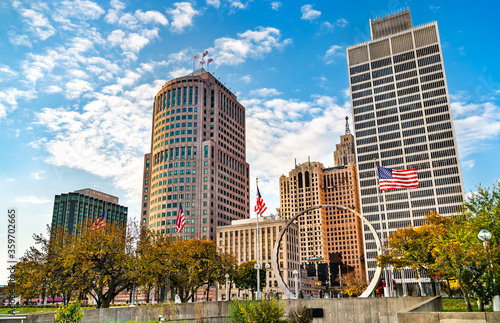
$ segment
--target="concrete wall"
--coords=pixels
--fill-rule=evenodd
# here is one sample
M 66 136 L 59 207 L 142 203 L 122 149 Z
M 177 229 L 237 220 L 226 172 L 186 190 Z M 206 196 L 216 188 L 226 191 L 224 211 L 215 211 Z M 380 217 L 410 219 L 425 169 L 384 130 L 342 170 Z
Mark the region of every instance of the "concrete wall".
M 394 323 L 398 322 L 397 313 L 435 299 L 434 297 L 406 297 L 402 298 L 370 298 L 362 299 L 358 298 L 330 299 L 284 300 L 287 312 L 291 309 L 303 304 L 310 308 L 323 308 L 324 317 L 314 319 L 314 323 L 327 322 L 357 322 Z M 160 314 L 166 316 L 166 309 L 159 306 L 139 306 L 137 307 L 121 307 L 106 309 L 92 309 L 86 310 L 82 323 L 89 323 L 139 321 L 158 320 Z M 196 311 L 201 311 L 204 318 L 210 318 L 210 322 L 224 323 L 228 312 L 229 301 L 217 302 L 177 304 L 173 306 L 174 321 L 196 321 Z M 48 323 L 53 321 L 54 313 L 27 315 L 26 323 Z
M 500 322 L 500 312 L 433 312 L 435 313 L 427 312 L 411 312 L 407 313 L 397 313 L 397 323 L 496 323 Z

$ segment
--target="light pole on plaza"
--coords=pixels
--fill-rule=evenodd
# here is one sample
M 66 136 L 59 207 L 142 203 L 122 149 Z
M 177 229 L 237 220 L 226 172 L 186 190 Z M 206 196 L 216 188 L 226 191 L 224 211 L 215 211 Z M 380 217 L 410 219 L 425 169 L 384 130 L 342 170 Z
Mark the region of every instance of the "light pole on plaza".
M 482 229 L 484 230 L 479 231 L 478 238 L 483 241 L 483 245 L 485 252 L 488 246 L 489 242 L 489 241 L 492 237 L 492 234 L 487 230 Z M 500 297 L 499 295 L 495 295 L 492 300 L 493 306 L 493 311 L 497 312 L 500 311 Z M 497 287 L 496 286 L 494 273 L 492 273 L 493 275 L 493 288 Z M 490 263 L 493 270 L 493 265 L 490 259 Z

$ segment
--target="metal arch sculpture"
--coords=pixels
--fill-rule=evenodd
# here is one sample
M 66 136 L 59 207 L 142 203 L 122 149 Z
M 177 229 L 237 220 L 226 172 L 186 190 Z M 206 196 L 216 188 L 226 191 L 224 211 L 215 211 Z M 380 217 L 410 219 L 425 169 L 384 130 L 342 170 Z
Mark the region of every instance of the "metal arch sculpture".
M 364 222 L 369 228 L 374 237 L 376 243 L 378 256 L 382 254 L 382 250 L 380 240 L 375 230 L 368 220 L 365 218 L 358 212 L 347 207 L 339 205 L 329 204 L 312 207 L 300 212 L 288 220 L 288 221 L 279 233 L 273 249 L 272 260 L 272 265 L 274 276 L 276 277 L 279 288 L 280 288 L 288 299 L 297 299 L 297 295 L 291 292 L 290 290 L 283 280 L 279 269 L 277 260 L 279 253 L 279 248 L 283 237 L 289 226 L 298 218 L 304 214 L 316 209 L 324 207 L 335 207 L 352 212 Z M 378 266 L 377 267 L 373 278 L 367 289 L 358 297 L 363 298 L 369 297 L 378 285 L 382 275 L 382 268 Z

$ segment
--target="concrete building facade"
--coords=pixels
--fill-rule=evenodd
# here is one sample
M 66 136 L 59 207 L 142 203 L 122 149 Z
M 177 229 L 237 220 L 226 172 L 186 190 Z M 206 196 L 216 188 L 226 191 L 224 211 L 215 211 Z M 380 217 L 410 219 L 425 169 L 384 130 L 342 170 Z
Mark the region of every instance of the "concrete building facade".
M 228 226 L 221 226 L 217 228 L 217 246 L 222 250 L 226 252 L 233 253 L 236 257 L 238 265 L 244 262 L 257 259 L 257 218 L 248 218 L 250 219 L 232 221 L 232 224 Z M 295 289 L 293 270 L 299 270 L 299 230 L 297 225 L 292 224 L 284 235 L 280 246 L 278 259 L 280 271 L 284 281 L 293 291 Z M 262 270 L 266 270 L 265 264 L 272 266 L 271 260 L 273 250 L 277 235 L 285 224 L 287 220 L 279 219 L 273 216 L 259 218 L 259 261 L 262 266 Z M 278 286 L 276 279 L 271 267 L 268 274 L 269 276 L 269 290 L 266 286 L 263 291 L 268 291 L 281 297 L 281 291 Z M 228 295 L 225 295 L 226 291 L 225 286 L 219 287 L 219 300 L 228 300 Z M 231 298 L 240 296 L 236 288 L 231 288 Z
M 409 9 L 370 22 L 372 37 L 370 41 L 347 48 L 347 57 L 355 138 L 359 188 L 362 214 L 370 221 L 383 239 L 399 228 L 423 225 L 425 214 L 431 210 L 447 216 L 459 211 L 464 195 L 461 171 L 453 122 L 437 22 L 414 27 Z M 419 189 L 410 190 L 393 190 L 381 194 L 377 186 L 376 165 L 396 169 L 418 168 Z M 373 276 L 376 265 L 376 246 L 372 235 L 365 225 L 364 231 L 366 267 L 369 278 Z
M 230 90 L 212 75 L 203 69 L 199 69 L 188 75 L 174 79 L 166 83 L 154 98 L 153 111 L 151 153 L 145 155 L 144 161 L 141 227 L 168 235 L 175 233 L 175 237 L 180 237 L 175 231 L 177 213 L 182 202 L 186 224 L 180 236 L 185 239 L 196 238 L 215 239 L 216 226 L 224 226 L 237 219 L 249 218 L 249 166 L 246 162 L 245 109 Z
M 68 234 L 72 234 L 77 233 L 77 227 L 92 224 L 105 212 L 106 223 L 117 224 L 121 226 L 126 226 L 128 213 L 128 208 L 124 206 L 119 205 L 119 198 L 93 189 L 86 188 L 72 192 L 60 194 L 55 196 L 51 228 L 52 231 L 62 229 Z

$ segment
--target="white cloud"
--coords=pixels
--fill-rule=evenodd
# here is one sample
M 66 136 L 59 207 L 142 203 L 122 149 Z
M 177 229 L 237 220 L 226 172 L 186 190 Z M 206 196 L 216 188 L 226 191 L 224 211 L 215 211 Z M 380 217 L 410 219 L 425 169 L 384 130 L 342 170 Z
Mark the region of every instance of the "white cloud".
M 26 46 L 31 48 L 32 46 L 32 44 L 29 37 L 26 35 L 18 35 L 13 31 L 9 31 L 8 34 L 9 40 L 11 44 L 19 46 Z
M 93 20 L 97 19 L 102 16 L 106 12 L 96 3 L 91 1 L 83 0 L 73 0 L 71 1 L 63 1 L 60 3 L 58 12 L 62 17 L 64 19 L 69 17 L 73 17 L 78 19 L 87 20 Z
M 83 80 L 77 79 L 69 81 L 65 85 L 65 89 L 66 89 L 65 93 L 67 98 L 70 99 L 75 99 L 81 96 L 81 95 L 86 92 L 90 92 L 94 91 L 92 85 L 88 82 Z
M 249 2 L 243 3 L 241 1 L 237 0 L 229 0 L 230 6 L 234 8 L 241 9 L 246 9 L 248 5 Z
M 49 164 L 83 170 L 91 174 L 111 179 L 117 188 L 125 190 L 130 198 L 138 199 L 140 192 L 140 184 L 142 177 L 143 153 L 149 148 L 151 119 L 151 105 L 152 99 L 165 81 L 157 80 L 149 84 L 137 85 L 138 72 L 128 71 L 122 78 L 118 78 L 116 84 L 122 91 L 118 96 L 114 93 L 98 92 L 92 92 L 91 98 L 83 107 L 69 108 L 46 108 L 36 114 L 38 125 L 45 128 L 50 135 L 49 139 L 45 139 L 32 143 L 32 147 L 44 147 L 50 156 L 46 160 Z
M 216 39 L 214 42 L 217 59 L 217 64 L 224 65 L 237 65 L 244 62 L 247 57 L 260 58 L 274 49 L 281 49 L 292 42 L 290 38 L 280 42 L 281 33 L 278 29 L 270 27 L 257 27 L 256 30 L 247 30 L 246 32 L 238 34 L 238 38 L 225 37 Z
M 44 197 L 39 197 L 32 195 L 28 195 L 30 196 L 23 196 L 16 198 L 15 197 L 15 202 L 21 203 L 36 204 L 43 204 L 52 203 L 53 201 L 54 200 Z
M 135 55 L 143 48 L 150 43 L 151 39 L 158 38 L 158 30 L 156 29 L 150 30 L 146 29 L 142 30 L 140 34 L 138 33 L 127 33 L 120 29 L 114 31 L 108 36 L 108 40 L 112 46 L 118 46 L 124 50 L 124 55 L 128 55 L 129 52 Z
M 322 12 L 312 9 L 312 5 L 308 4 L 307 4 L 301 7 L 302 16 L 301 19 L 304 20 L 313 20 L 318 19 Z
M 430 5 L 429 8 L 432 12 L 433 10 L 433 13 L 435 13 L 439 10 L 437 9 L 440 9 L 440 6 L 438 6 Z
M 207 5 L 214 6 L 212 7 L 219 8 L 221 4 L 220 0 L 206 0 Z
M 462 160 L 460 163 L 462 169 L 469 170 L 473 168 L 475 164 L 475 160 Z
M 167 13 L 173 16 L 173 20 L 171 24 L 171 28 L 173 32 L 178 33 L 182 33 L 185 28 L 193 25 L 193 17 L 200 14 L 200 12 L 194 9 L 191 3 L 187 2 L 174 2 L 175 9 L 167 9 Z
M 2 82 L 14 77 L 18 75 L 18 73 L 10 68 L 9 66 L 4 65 L 0 65 L 0 82 Z
M 261 97 L 276 96 L 280 95 L 283 93 L 273 88 L 259 88 L 261 89 L 252 90 L 248 93 L 252 96 L 263 96 Z
M 35 91 L 31 90 L 24 91 L 16 88 L 8 88 L 0 92 L 0 120 L 7 115 L 7 113 L 12 111 L 16 109 L 18 105 L 18 100 L 22 99 L 27 100 L 32 99 L 36 97 Z
M 251 82 L 252 80 L 252 76 L 249 74 L 243 76 L 239 79 L 242 81 L 247 84 Z
M 495 145 L 495 141 L 500 135 L 500 107 L 490 102 L 476 104 L 476 103 L 455 102 L 451 104 L 454 117 L 454 122 L 460 156 L 464 160 L 474 153 L 480 152 L 491 148 Z
M 185 68 L 182 67 L 171 71 L 169 74 L 169 78 L 175 78 L 187 75 L 187 74 L 192 73 L 192 70 Z
M 335 57 L 339 57 L 344 55 L 345 54 L 344 52 L 345 48 L 343 46 L 333 45 L 326 51 L 324 58 L 324 59 L 328 65 L 334 62 L 335 58 Z
M 278 1 L 276 2 L 272 2 L 271 5 L 272 10 L 278 11 L 279 9 L 282 5 L 282 3 Z
M 7 177 L 3 179 L 5 180 L 3 181 L 8 182 L 15 182 L 15 179 L 13 178 Z
M 142 12 L 141 10 L 137 10 L 135 13 L 136 17 L 143 23 L 145 24 L 152 23 L 159 24 L 165 26 L 169 24 L 168 20 L 164 15 L 157 11 L 152 11 Z
M 19 12 L 24 19 L 23 20 L 28 26 L 28 30 L 33 33 L 37 35 L 41 40 L 45 40 L 55 34 L 55 30 L 52 26 L 47 18 L 41 13 L 31 9 L 19 8 Z
M 311 101 L 302 101 L 294 99 L 273 99 L 269 100 L 257 99 L 242 100 L 242 104 L 246 107 L 247 119 L 247 155 L 248 161 L 252 166 L 252 177 L 258 177 L 262 186 L 273 192 L 278 185 L 279 176 L 284 173 L 288 174 L 293 165 L 295 157 L 299 161 L 305 161 L 309 155 L 314 160 L 321 161 L 327 167 L 333 165 L 332 151 L 334 147 L 334 141 L 343 133 L 345 122 L 345 116 L 351 114 L 349 105 L 342 106 L 338 105 L 334 97 L 314 95 Z
M 347 20 L 343 18 L 340 18 L 336 20 L 336 25 L 340 27 L 344 27 L 348 25 L 348 21 Z
M 30 175 L 31 178 L 37 180 L 41 180 L 45 178 L 44 176 L 45 172 L 46 171 L 39 171 L 35 172 L 32 172 Z

